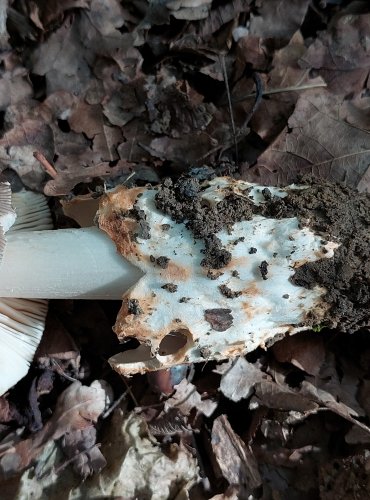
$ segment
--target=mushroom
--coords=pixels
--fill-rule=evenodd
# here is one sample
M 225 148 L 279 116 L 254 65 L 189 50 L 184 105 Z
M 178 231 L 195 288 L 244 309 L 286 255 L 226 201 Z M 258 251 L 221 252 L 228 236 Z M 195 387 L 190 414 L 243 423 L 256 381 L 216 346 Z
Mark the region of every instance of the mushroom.
M 330 216 L 314 205 L 328 207 L 340 198 L 343 206 L 361 202 L 356 229 L 365 231 L 369 224 L 370 197 L 330 185 L 325 192 L 316 187 L 294 185 L 284 188 L 266 187 L 224 177 L 201 183 L 194 179 L 184 179 L 174 184 L 169 180 L 156 187 L 117 188 L 103 195 L 96 218 L 99 228 L 33 232 L 19 239 L 9 236 L 0 272 L 0 295 L 21 294 L 25 297 L 94 298 L 124 298 L 114 329 L 120 340 L 134 337 L 141 343 L 138 348 L 115 355 L 109 361 L 113 368 L 124 375 L 168 368 L 176 365 L 214 359 L 219 360 L 245 354 L 260 346 L 265 347 L 286 334 L 293 334 L 322 323 L 334 326 L 340 321 L 340 312 L 333 313 L 333 292 L 311 277 L 321 274 L 311 269 L 340 255 L 340 247 L 351 237 L 323 222 Z M 7 267 L 19 267 L 26 275 L 19 274 L 13 282 Z M 369 321 L 369 314 L 365 309 L 363 320 Z M 32 258 L 32 266 L 27 265 Z
M 1 339 L 0 362 L 0 396 L 27 374 L 28 369 L 42 336 L 44 330 L 47 311 L 47 300 L 38 299 L 6 298 L 0 298 L 0 333 Z M 1 202 L 0 231 L 3 242 L 5 231 L 9 235 L 20 234 L 24 231 L 47 230 L 53 227 L 46 199 L 43 195 L 24 191 L 11 195 L 9 184 L 0 184 L 0 198 Z

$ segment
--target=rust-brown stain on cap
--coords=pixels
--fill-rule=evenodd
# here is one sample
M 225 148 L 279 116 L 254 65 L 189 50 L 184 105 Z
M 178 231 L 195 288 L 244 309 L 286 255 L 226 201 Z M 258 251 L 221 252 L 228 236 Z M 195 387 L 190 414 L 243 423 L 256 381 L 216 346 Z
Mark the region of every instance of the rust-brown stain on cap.
M 242 294 L 245 295 L 252 297 L 257 296 L 259 296 L 261 292 L 260 291 L 256 283 L 252 283 L 251 285 L 246 288 L 242 290 Z
M 175 264 L 171 259 L 168 263 L 167 268 L 161 269 L 160 273 L 161 277 L 167 281 L 172 282 L 186 281 L 190 278 L 192 273 L 190 269 L 184 266 L 179 266 L 181 265 Z
M 124 186 L 119 186 L 116 190 L 106 193 L 102 199 L 100 203 L 100 211 L 104 212 L 107 209 L 111 211 L 127 211 L 132 209 L 134 205 L 137 200 L 139 194 L 145 192 L 147 188 L 143 187 L 130 188 L 130 189 Z
M 119 252 L 130 261 L 134 262 L 142 258 L 141 252 L 132 235 L 135 231 L 137 224 L 135 220 L 124 216 L 123 214 L 132 208 L 139 194 L 146 190 L 144 187 L 129 189 L 121 186 L 113 192 L 108 193 L 101 198 L 98 215 L 99 228 L 105 231 L 115 243 Z

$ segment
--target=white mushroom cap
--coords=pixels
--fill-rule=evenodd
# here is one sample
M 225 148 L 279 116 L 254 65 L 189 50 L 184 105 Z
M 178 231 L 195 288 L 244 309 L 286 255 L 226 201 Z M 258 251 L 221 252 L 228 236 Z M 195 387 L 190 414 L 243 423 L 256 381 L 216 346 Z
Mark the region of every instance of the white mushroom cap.
M 46 300 L 38 300 L 7 298 L 0 298 L 0 396 L 26 375 L 42 336 L 45 326 L 45 322 L 48 306 Z M 4 246 L 6 242 L 6 233 L 39 230 L 52 228 L 52 222 L 46 199 L 43 195 L 31 192 L 23 191 L 12 195 L 9 184 L 0 184 L 0 216 L 1 242 Z
M 294 333 L 308 328 L 307 315 L 313 313 L 319 322 L 329 307 L 323 299 L 326 290 L 317 286 L 309 290 L 295 285 L 289 280 L 296 268 L 307 262 L 332 257 L 338 244 L 324 241 L 308 227 L 301 227 L 297 218 L 276 219 L 255 215 L 250 219 L 234 222 L 232 230 L 222 229 L 216 234 L 225 249 L 231 253 L 231 261 L 223 268 L 214 271 L 213 279 L 207 278 L 207 269 L 202 266 L 204 241 L 195 238 L 185 223 L 177 223 L 156 207 L 155 199 L 158 188 L 129 188 L 119 187 L 115 192 L 106 194 L 99 211 L 99 226 L 110 235 L 123 256 L 146 274 L 127 292 L 115 328 L 118 338 L 135 337 L 143 344 L 136 349 L 115 355 L 109 361 L 116 370 L 125 375 L 170 367 L 181 363 L 228 358 L 244 354 L 270 342 L 279 334 Z M 263 203 L 262 186 L 225 178 L 219 178 L 205 184 L 200 193 L 203 202 L 213 206 L 232 193 L 250 200 L 256 205 Z M 130 211 L 135 206 L 136 213 L 141 210 L 150 229 L 150 238 L 144 239 L 137 235 L 138 222 Z M 292 186 L 285 189 L 269 187 L 271 194 L 283 198 L 292 190 L 304 190 L 304 186 Z M 262 276 L 260 265 L 264 261 L 268 262 L 268 280 Z M 158 265 L 156 259 L 161 256 L 169 259 L 165 267 Z M 249 253 L 250 247 L 257 247 L 257 253 Z M 220 287 L 234 295 L 229 298 Z

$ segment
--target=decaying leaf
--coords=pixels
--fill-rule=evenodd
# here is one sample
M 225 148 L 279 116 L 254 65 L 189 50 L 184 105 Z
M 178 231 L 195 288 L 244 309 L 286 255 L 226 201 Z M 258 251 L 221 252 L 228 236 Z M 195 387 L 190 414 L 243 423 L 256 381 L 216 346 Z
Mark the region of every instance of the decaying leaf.
M 289 362 L 310 374 L 315 375 L 319 374 L 321 366 L 325 359 L 325 351 L 323 339 L 318 336 L 313 336 L 311 332 L 310 335 L 299 334 L 293 337 L 288 337 L 282 340 L 273 346 L 273 352 L 277 360 L 282 363 Z
M 340 94 L 361 91 L 369 74 L 370 56 L 370 47 L 365 41 L 368 36 L 370 13 L 359 14 L 355 12 L 348 12 L 344 10 L 332 19 L 328 30 L 318 34 L 318 38 L 310 45 L 307 51 L 302 57 L 300 63 L 303 68 L 316 68 L 329 85 L 330 90 Z
M 20 472 L 32 463 L 50 441 L 54 441 L 59 439 L 67 433 L 83 430 L 94 425 L 106 407 L 107 401 L 107 396 L 106 387 L 102 385 L 99 381 L 94 381 L 90 387 L 84 386 L 79 382 L 74 382 L 60 395 L 57 406 L 51 418 L 45 425 L 43 429 L 36 433 L 31 437 L 24 440 L 7 449 L 1 453 L 0 464 L 0 472 L 3 477 L 10 476 Z
M 45 156 L 52 158 L 54 154 L 54 141 L 51 128 L 41 120 L 28 119 L 18 123 L 0 139 L 0 158 L 1 164 L 5 167 L 10 167 L 20 175 L 25 185 L 32 189 L 37 190 L 45 176 L 45 172 L 34 157 L 32 153 L 36 150 L 42 151 Z
M 304 396 L 290 389 L 287 385 L 283 386 L 272 381 L 263 380 L 255 385 L 255 395 L 252 399 L 250 405 L 253 408 L 257 404 L 266 406 L 268 408 L 273 408 L 279 410 L 293 410 L 303 412 L 308 412 L 316 409 L 318 405 Z
M 309 5 L 309 0 L 284 0 L 277 2 L 274 0 L 264 0 L 256 3 L 258 4 L 258 14 L 253 14 L 251 17 L 250 31 L 252 35 L 257 35 L 264 38 L 276 38 L 289 39 L 293 34 L 301 25 Z
M 249 362 L 243 357 L 239 357 L 234 361 L 228 361 L 228 362 L 218 366 L 216 373 L 222 374 L 220 385 L 220 391 L 228 398 L 235 402 L 237 402 L 252 395 L 255 384 L 267 378 L 267 374 L 262 371 L 261 367 L 258 363 L 254 364 Z
M 250 169 L 244 168 L 244 177 L 251 181 L 266 182 L 285 184 L 297 181 L 297 175 L 310 174 L 336 182 L 343 182 L 352 187 L 357 187 L 367 171 L 370 158 L 370 137 L 367 131 L 358 128 L 346 122 L 340 118 L 340 111 L 343 104 L 343 98 L 331 94 L 323 89 L 307 91 L 300 96 L 294 112 L 288 121 L 288 126 L 260 157 L 256 166 Z
M 208 417 L 212 415 L 217 406 L 217 403 L 209 399 L 202 399 L 202 397 L 196 389 L 196 387 L 185 379 L 183 379 L 179 384 L 175 386 L 175 392 L 173 396 L 165 401 L 165 409 L 176 408 L 180 410 L 185 415 L 189 415 L 192 409 L 195 408 Z
M 198 481 L 198 470 L 195 458 L 191 454 L 183 445 L 171 445 L 168 455 L 164 453 L 159 445 L 149 434 L 144 420 L 132 413 L 127 416 L 120 408 L 114 412 L 111 423 L 106 426 L 101 445 L 101 452 L 108 464 L 99 474 L 87 479 L 83 482 L 68 469 L 63 466 L 63 458 L 55 445 L 48 446 L 40 458 L 37 470 L 30 469 L 24 473 L 13 496 L 14 500 L 26 500 L 31 490 L 35 500 L 43 500 L 47 496 L 56 500 L 75 500 L 85 498 L 145 498 L 159 500 L 165 500 L 177 498 L 188 498 L 187 492 L 194 483 Z
M 95 427 L 88 427 L 84 429 L 66 433 L 60 441 L 60 447 L 68 459 L 72 460 L 73 469 L 83 480 L 95 473 L 99 473 L 106 465 L 107 463 L 104 456 L 96 443 L 97 435 Z
M 251 123 L 252 129 L 257 132 L 262 139 L 269 143 L 282 131 L 292 113 L 301 93 L 305 87 L 324 85 L 324 80 L 320 77 L 315 78 L 311 76 L 309 70 L 301 68 L 298 63 L 300 57 L 305 51 L 304 40 L 300 32 L 296 32 L 292 37 L 288 44 L 279 50 L 275 51 L 271 64 L 272 68 L 266 76 L 264 87 L 264 96 L 258 109 L 252 118 Z

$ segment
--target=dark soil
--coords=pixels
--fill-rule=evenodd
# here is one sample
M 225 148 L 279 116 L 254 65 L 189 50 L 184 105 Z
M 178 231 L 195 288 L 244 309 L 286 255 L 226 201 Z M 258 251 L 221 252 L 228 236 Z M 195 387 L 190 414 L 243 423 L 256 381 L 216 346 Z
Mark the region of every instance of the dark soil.
M 330 319 L 330 326 L 334 326 L 343 331 L 352 332 L 370 324 L 370 262 L 369 258 L 370 240 L 370 198 L 369 194 L 357 192 L 345 186 L 323 182 L 311 178 L 306 180 L 309 184 L 309 188 L 304 191 L 290 193 L 288 197 L 281 200 L 271 199 L 267 204 L 267 211 L 274 212 L 282 212 L 284 217 L 295 216 L 299 218 L 302 223 L 308 225 L 325 240 L 338 241 L 340 245 L 332 259 L 324 259 L 314 262 L 305 264 L 297 269 L 292 279 L 293 283 L 308 288 L 318 285 L 325 287 L 327 291 L 325 300 L 331 304 Z
M 215 234 L 222 229 L 230 230 L 235 222 L 243 220 L 250 220 L 255 213 L 272 218 L 281 218 L 297 217 L 303 225 L 308 226 L 323 239 L 341 243 L 333 258 L 305 264 L 297 269 L 292 279 L 296 285 L 311 288 L 318 285 L 326 288 L 327 292 L 324 300 L 331 304 L 330 314 L 327 320 L 327 326 L 340 328 L 340 330 L 352 332 L 370 324 L 370 261 L 368 257 L 370 245 L 370 196 L 365 193 L 359 193 L 347 187 L 311 178 L 302 179 L 304 183 L 309 187 L 305 190 L 291 190 L 286 198 L 275 197 L 266 187 L 262 192 L 266 203 L 257 207 L 249 200 L 238 196 L 232 193 L 212 208 L 201 200 L 202 186 L 197 179 L 184 177 L 175 182 L 167 178 L 159 189 L 156 198 L 156 206 L 177 222 L 184 222 L 196 239 L 203 239 L 205 244 L 202 266 L 212 269 L 222 269 L 231 261 L 231 253 L 224 248 Z M 263 279 L 268 279 L 268 262 L 262 261 L 260 269 Z M 227 289 L 221 290 L 225 296 L 232 298 Z M 257 249 L 252 247 L 249 253 L 255 253 Z

